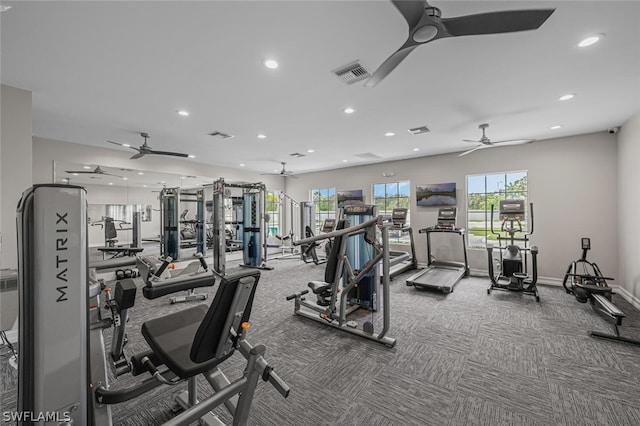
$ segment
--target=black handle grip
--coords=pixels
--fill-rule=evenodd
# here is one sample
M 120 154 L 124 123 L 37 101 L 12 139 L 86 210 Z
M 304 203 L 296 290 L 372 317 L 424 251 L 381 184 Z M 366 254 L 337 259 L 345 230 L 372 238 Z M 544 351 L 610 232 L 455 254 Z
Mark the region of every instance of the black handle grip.
M 287 302 L 288 301 L 293 299 L 297 297 L 297 296 L 301 296 L 306 294 L 309 293 L 309 290 L 304 290 L 300 292 L 286 297 Z
M 171 263 L 172 259 L 171 257 L 166 257 L 163 261 L 163 263 L 155 274 L 156 277 L 160 277 L 161 275 L 169 265 Z

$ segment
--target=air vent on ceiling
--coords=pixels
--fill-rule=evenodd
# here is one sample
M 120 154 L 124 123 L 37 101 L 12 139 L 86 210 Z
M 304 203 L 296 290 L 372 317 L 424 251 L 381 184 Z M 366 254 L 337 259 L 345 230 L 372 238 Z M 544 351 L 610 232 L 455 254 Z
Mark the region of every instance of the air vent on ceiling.
M 367 69 L 357 61 L 349 64 L 332 71 L 342 82 L 349 85 L 369 78 L 371 75 Z
M 410 133 L 414 135 L 419 134 L 430 132 L 430 129 L 426 126 L 423 126 L 414 128 L 408 130 Z
M 304 157 L 307 155 L 300 153 L 297 152 L 289 154 L 290 156 L 298 158 Z
M 215 131 L 208 134 L 211 136 L 216 137 L 223 139 L 228 139 L 233 137 L 233 135 L 230 135 L 219 131 Z
M 365 152 L 367 153 L 354 154 L 354 156 L 363 159 L 368 160 L 381 159 L 382 157 L 370 152 Z

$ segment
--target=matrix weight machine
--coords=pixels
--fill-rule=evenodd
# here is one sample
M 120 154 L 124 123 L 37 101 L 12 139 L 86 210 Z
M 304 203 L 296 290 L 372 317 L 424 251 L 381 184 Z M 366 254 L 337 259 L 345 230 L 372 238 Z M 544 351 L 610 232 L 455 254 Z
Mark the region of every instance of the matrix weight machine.
M 533 203 L 530 204 L 530 230 L 523 229 L 522 223 L 525 219 L 525 205 L 524 200 L 516 199 L 512 200 L 501 200 L 499 206 L 499 217 L 501 221 L 501 227 L 500 232 L 495 232 L 493 227 L 494 205 L 491 209 L 491 233 L 497 237 L 499 257 L 499 271 L 494 274 L 493 244 L 487 244 L 489 277 L 492 285 L 486 290 L 489 295 L 493 289 L 520 292 L 533 295 L 538 303 L 540 299 L 536 285 L 537 281 L 537 258 L 538 250 L 537 246 L 530 246 L 530 237 L 534 232 Z M 528 266 L 527 254 L 531 254 L 531 274 Z M 517 238 L 516 234 L 523 234 Z
M 254 271 L 223 277 L 210 307 L 204 304 L 146 321 L 140 330 L 150 349 L 127 359 L 123 351 L 126 341 L 125 329 L 128 313 L 135 304 L 136 284 L 131 278 L 117 281 L 113 297 L 107 296 L 106 306 L 111 315 L 102 316 L 99 299 L 103 293 L 99 282 L 91 280 L 87 260 L 87 212 L 86 189 L 77 186 L 48 184 L 35 186 L 24 192 L 18 207 L 18 256 L 20 312 L 17 411 L 7 413 L 18 420 L 18 425 L 47 424 L 110 426 L 112 422 L 111 405 L 134 399 L 159 386 L 187 382 L 187 391 L 180 394 L 175 402 L 184 410 L 164 424 L 175 426 L 195 423 L 214 425 L 224 424 L 210 410 L 223 405 L 229 410 L 235 425 L 246 425 L 255 389 L 259 379 L 270 382 L 285 398 L 290 390 L 264 358 L 264 345 L 252 346 L 246 339 L 249 317 L 260 272 Z M 248 362 L 241 376 L 231 381 L 222 370 L 224 361 L 238 351 Z M 147 377 L 124 387 L 112 388 L 109 384 L 108 365 L 112 366 L 114 376 L 130 373 Z M 196 378 L 201 373 L 212 388 L 213 394 L 198 402 Z M 106 354 L 102 330 L 110 327 L 114 328 L 111 350 Z M 212 275 L 192 279 L 197 286 L 199 280 L 215 281 Z

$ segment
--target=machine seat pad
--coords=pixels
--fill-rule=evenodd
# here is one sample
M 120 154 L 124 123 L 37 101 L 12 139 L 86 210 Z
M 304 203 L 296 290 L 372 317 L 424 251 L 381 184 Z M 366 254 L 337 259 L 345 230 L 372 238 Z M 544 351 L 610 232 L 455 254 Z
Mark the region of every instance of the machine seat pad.
M 308 283 L 308 287 L 311 289 L 314 294 L 321 294 L 330 289 L 332 286 L 331 284 L 321 281 L 312 281 Z
M 210 370 L 233 354 L 232 350 L 225 358 L 216 358 L 200 363 L 193 362 L 190 358 L 190 351 L 197 331 L 209 308 L 205 303 L 197 306 L 147 321 L 143 324 L 141 332 L 147 342 L 157 357 L 172 371 L 182 379 L 188 378 L 204 372 Z

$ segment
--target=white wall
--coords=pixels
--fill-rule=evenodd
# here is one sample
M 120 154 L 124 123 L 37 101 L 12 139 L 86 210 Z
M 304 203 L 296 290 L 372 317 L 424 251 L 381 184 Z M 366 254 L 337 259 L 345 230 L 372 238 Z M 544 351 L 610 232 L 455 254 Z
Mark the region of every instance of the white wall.
M 622 127 L 618 135 L 618 186 L 620 195 L 619 199 L 618 220 L 619 250 L 619 273 L 617 283 L 632 295 L 636 300 L 640 299 L 640 264 L 639 260 L 640 228 L 638 217 L 640 210 L 640 192 L 638 184 L 640 180 L 640 169 L 639 165 L 640 153 L 640 112 L 626 122 Z
M 7 86 L 2 85 L 0 94 L 1 100 L 0 165 L 0 231 L 2 235 L 0 246 L 0 264 L 2 268 L 17 268 L 16 208 L 23 191 L 32 185 L 32 97 L 31 92 Z
M 529 200 L 534 203 L 535 227 L 532 243 L 540 248 L 538 272 L 542 279 L 562 279 L 570 261 L 580 257 L 580 236 L 591 236 L 593 249 L 590 255 L 607 274 L 617 274 L 617 177 L 616 169 L 617 155 L 616 138 L 606 133 L 599 133 L 535 142 L 525 145 L 481 150 L 463 157 L 452 154 L 418 158 L 300 175 L 295 179 L 287 179 L 287 192 L 297 200 L 309 199 L 309 188 L 363 189 L 368 202 L 372 200 L 371 187 L 373 183 L 407 180 L 411 181 L 411 224 L 415 230 L 436 224 L 437 208 L 415 207 L 415 185 L 430 183 L 456 182 L 458 193 L 458 226 L 464 226 L 466 214 L 466 175 L 523 170 L 528 170 Z M 486 250 L 469 249 L 469 257 L 471 269 L 487 270 Z M 426 244 L 424 235 L 416 235 L 416 244 L 419 260 L 426 262 Z M 396 172 L 395 176 L 388 178 L 382 176 L 382 172 Z

